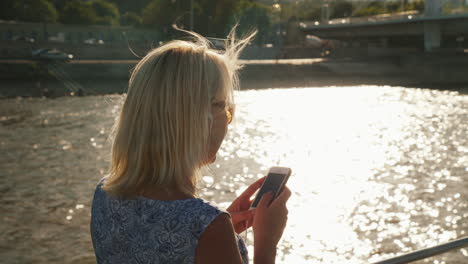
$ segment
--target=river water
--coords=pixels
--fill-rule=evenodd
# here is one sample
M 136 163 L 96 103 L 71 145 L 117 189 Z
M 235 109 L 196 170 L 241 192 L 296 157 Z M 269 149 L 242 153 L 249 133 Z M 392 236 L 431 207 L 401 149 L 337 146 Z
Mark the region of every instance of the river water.
M 396 87 L 362 86 L 358 87 L 339 87 L 249 90 L 236 93 L 237 113 L 216 161 L 205 173 L 200 186 L 202 198 L 213 201 L 224 208 L 248 185 L 265 174 L 270 166 L 289 166 L 294 171 L 288 184 L 293 193 L 289 203 L 289 222 L 279 246 L 278 263 L 367 263 L 466 236 L 468 229 L 468 96 L 454 92 Z M 1 223 L 0 258 L 3 263 L 95 263 L 89 232 L 90 204 L 96 182 L 106 173 L 109 157 L 109 133 L 123 97 L 119 95 L 102 96 L 22 99 L 5 99 L 0 101 L 0 197 Z M 419 263 L 468 263 L 468 247 L 435 257 Z M 251 232 L 246 235 L 250 246 L 253 240 Z

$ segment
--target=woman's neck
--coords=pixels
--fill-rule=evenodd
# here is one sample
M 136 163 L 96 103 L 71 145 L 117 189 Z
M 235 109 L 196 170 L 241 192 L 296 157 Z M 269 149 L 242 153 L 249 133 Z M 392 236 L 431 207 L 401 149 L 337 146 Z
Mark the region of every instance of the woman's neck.
M 181 200 L 186 199 L 195 198 L 195 196 L 186 194 L 177 189 L 173 188 L 152 187 L 154 188 L 149 187 L 142 191 L 141 194 L 143 197 L 156 200 Z

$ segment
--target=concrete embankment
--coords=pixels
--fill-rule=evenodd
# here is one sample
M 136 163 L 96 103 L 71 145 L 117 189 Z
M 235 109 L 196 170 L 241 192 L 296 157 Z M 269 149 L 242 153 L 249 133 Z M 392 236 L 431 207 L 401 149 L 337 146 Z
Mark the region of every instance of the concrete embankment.
M 400 56 L 360 59 L 304 59 L 247 61 L 245 66 L 240 73 L 242 89 L 256 89 L 282 87 L 308 87 L 358 85 L 394 85 L 448 89 L 455 87 L 465 89 L 468 85 L 468 54 L 462 54 L 456 57 L 452 56 L 431 55 L 421 56 Z M 70 63 L 54 64 L 39 63 L 31 61 L 0 61 L 0 95 L 4 97 L 21 96 L 40 96 L 45 89 L 49 94 L 57 96 L 66 94 L 81 89 L 86 94 L 120 93 L 125 92 L 130 73 L 137 61 L 74 61 Z

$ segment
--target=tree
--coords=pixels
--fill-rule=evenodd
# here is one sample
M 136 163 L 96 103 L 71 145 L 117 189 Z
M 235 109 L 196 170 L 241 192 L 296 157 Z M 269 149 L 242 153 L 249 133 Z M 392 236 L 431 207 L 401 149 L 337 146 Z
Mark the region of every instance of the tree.
M 119 20 L 120 16 L 119 11 L 116 5 L 105 0 L 84 1 L 80 1 L 76 0 L 67 2 L 63 9 L 61 13 L 60 21 L 65 24 L 81 24 L 90 25 L 94 24 L 107 25 L 120 25 Z
M 358 17 L 367 16 L 371 16 L 380 14 L 385 13 L 385 10 L 383 5 L 382 2 L 378 1 L 373 1 L 369 3 L 365 6 L 367 7 L 356 10 L 354 10 L 353 15 L 353 16 Z
M 148 4 L 153 0 L 107 0 L 113 3 L 118 7 L 121 14 L 130 13 L 134 13 L 138 15 L 141 15 L 144 8 L 148 6 Z M 169 2 L 172 0 L 165 0 Z
M 121 25 L 130 26 L 140 26 L 142 22 L 142 18 L 135 13 L 133 12 L 127 12 L 121 16 L 120 19 L 120 23 Z
M 242 34 L 246 34 L 254 29 L 258 30 L 255 40 L 256 43 L 265 43 L 271 37 L 272 33 L 272 28 L 270 14 L 271 11 L 265 6 L 261 4 L 254 2 L 244 2 L 240 7 L 240 9 L 237 15 L 238 17 L 237 19 L 239 24 L 237 30 Z
M 353 6 L 352 3 L 349 2 L 344 0 L 337 0 L 339 1 L 334 1 L 331 5 L 331 9 L 332 11 L 330 15 L 331 20 L 332 19 L 337 18 L 343 18 L 351 16 L 353 10 Z
M 163 0 L 153 0 L 148 6 L 143 9 L 142 14 L 142 24 L 146 26 L 156 26 L 162 29 L 166 34 L 170 30 L 170 26 L 174 23 L 177 17 L 181 15 L 181 11 L 178 10 L 178 6 L 171 1 Z
M 1 0 L 0 3 L 0 19 L 5 20 L 13 20 L 17 18 L 17 10 L 13 7 L 15 7 L 15 0 Z
M 386 8 L 385 12 L 390 13 L 398 12 L 401 8 L 401 2 L 399 1 L 394 1 L 390 2 L 386 4 Z
M 425 1 L 423 0 L 417 0 L 412 2 L 408 5 L 407 10 L 416 10 L 420 12 L 421 13 L 423 13 L 425 9 Z
M 8 20 L 18 20 L 28 22 L 48 22 L 52 23 L 57 21 L 58 15 L 57 11 L 52 3 L 47 0 L 2 0 L 0 6 L 0 18 Z
M 92 2 L 91 3 L 93 9 L 94 9 L 95 13 L 97 16 L 97 18 L 95 22 L 96 24 L 107 25 L 119 25 L 119 16 L 120 18 L 119 10 L 115 4 L 107 1 L 105 0 L 96 0 Z
M 206 36 L 213 37 L 225 37 L 229 31 L 234 19 L 234 15 L 238 12 L 240 1 L 236 0 L 193 0 L 194 6 L 194 30 Z M 148 6 L 143 9 L 142 18 L 143 25 L 148 26 L 156 26 L 166 32 L 170 32 L 171 24 L 176 23 L 186 29 L 189 27 L 190 7 L 190 1 L 184 0 L 152 0 Z
M 198 17 L 198 24 L 196 23 L 194 24 L 202 30 L 204 30 L 200 32 L 210 36 L 222 38 L 226 36 L 231 29 L 233 19 L 238 12 L 240 7 L 241 1 L 237 0 L 220 0 L 216 1 L 206 0 L 199 0 L 199 4 L 202 9 L 206 14 L 204 17 L 201 13 Z
M 283 21 L 287 20 L 291 17 L 295 17 L 299 20 L 320 20 L 321 16 L 321 1 L 304 1 L 300 2 L 295 2 L 288 5 L 283 3 Z
M 58 11 L 60 13 L 64 8 L 67 3 L 71 1 L 68 0 L 50 0 Z
M 90 2 L 74 1 L 69 1 L 65 6 L 62 12 L 60 17 L 60 21 L 65 24 L 89 24 L 87 25 L 93 24 L 97 21 L 98 17 Z

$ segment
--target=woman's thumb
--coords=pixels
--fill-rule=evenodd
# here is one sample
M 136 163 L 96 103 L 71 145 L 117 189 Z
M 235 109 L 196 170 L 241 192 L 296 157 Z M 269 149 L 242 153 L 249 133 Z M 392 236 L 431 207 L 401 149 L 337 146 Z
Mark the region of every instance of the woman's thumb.
M 257 207 L 258 208 L 268 207 L 273 197 L 273 192 L 271 191 L 267 193 L 266 193 L 263 195 L 262 196 L 259 203 Z

